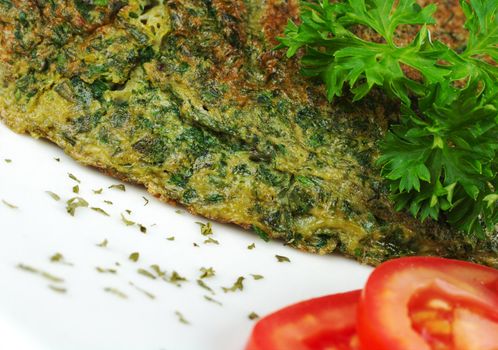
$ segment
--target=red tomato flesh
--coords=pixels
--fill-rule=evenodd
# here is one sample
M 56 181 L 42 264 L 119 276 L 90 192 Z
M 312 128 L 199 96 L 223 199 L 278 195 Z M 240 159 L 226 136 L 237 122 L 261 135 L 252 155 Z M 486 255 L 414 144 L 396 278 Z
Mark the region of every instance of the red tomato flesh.
M 358 309 L 358 321 L 357 328 L 362 350 L 498 350 L 498 270 L 470 263 L 440 258 L 424 257 L 415 257 L 392 260 L 379 266 L 371 275 L 362 294 Z
M 356 323 L 357 305 L 360 295 L 360 290 L 347 293 L 332 295 L 309 300 L 288 307 L 274 313 L 260 320 L 255 326 L 250 341 L 245 350 L 359 350 L 356 332 Z

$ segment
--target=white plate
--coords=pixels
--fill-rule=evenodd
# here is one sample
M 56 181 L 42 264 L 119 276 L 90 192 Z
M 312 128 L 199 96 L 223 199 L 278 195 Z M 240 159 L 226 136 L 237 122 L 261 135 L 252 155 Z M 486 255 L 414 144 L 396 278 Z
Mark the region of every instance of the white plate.
M 0 198 L 19 207 L 15 210 L 0 202 L 0 349 L 100 350 L 198 350 L 243 349 L 254 322 L 247 318 L 251 312 L 263 315 L 294 302 L 327 294 L 346 291 L 362 287 L 371 269 L 338 256 L 319 256 L 303 253 L 276 242 L 265 243 L 253 233 L 228 225 L 213 223 L 213 236 L 220 244 L 204 244 L 197 221 L 206 221 L 152 198 L 140 187 L 126 185 L 126 192 L 107 188 L 119 182 L 92 169 L 79 165 L 54 146 L 46 142 L 15 134 L 1 124 L 0 129 Z M 99 207 L 110 213 L 108 217 L 87 208 L 77 209 L 75 217 L 66 214 L 65 201 L 76 196 L 71 189 L 78 184 L 67 176 L 71 173 L 81 180 L 80 195 L 94 207 Z M 170 273 L 176 271 L 190 280 L 179 287 L 159 279 L 153 280 L 136 272 L 140 268 L 148 269 L 154 263 Z M 52 283 L 68 289 L 66 294 L 57 293 L 48 287 L 50 283 L 46 278 L 18 269 L 17 264 L 24 264 L 63 278 L 64 283 Z M 213 295 L 197 285 L 201 267 L 214 267 L 217 276 L 204 280 L 217 293 Z M 133 213 L 125 217 L 147 226 L 147 234 L 142 234 L 137 226 L 126 226 L 119 216 L 128 209 Z M 245 276 L 243 292 L 223 293 L 221 286 L 231 287 L 239 276 Z M 50 262 L 50 256 L 60 252 L 73 266 Z M 125 300 L 103 290 L 108 287 L 117 289 L 129 296 Z M 155 295 L 154 301 L 131 286 L 129 282 Z M 140 259 L 136 264 L 128 259 L 131 252 L 140 252 Z M 186 325 L 179 322 L 176 311 L 180 311 L 191 324 Z M 117 273 L 98 273 L 97 267 L 117 269 Z M 290 263 L 278 263 L 275 254 L 289 257 Z M 204 300 L 205 294 L 219 301 L 223 306 Z M 57 203 L 45 191 L 57 193 L 61 198 Z M 264 279 L 256 280 L 249 274 L 263 274 Z M 109 241 L 106 248 L 96 246 L 104 240 Z M 101 188 L 104 192 L 99 195 L 91 191 Z M 257 248 L 250 250 L 246 248 L 254 242 Z M 104 204 L 104 200 L 112 201 L 114 205 Z M 143 196 L 150 200 L 146 206 Z M 175 236 L 174 242 L 166 239 Z

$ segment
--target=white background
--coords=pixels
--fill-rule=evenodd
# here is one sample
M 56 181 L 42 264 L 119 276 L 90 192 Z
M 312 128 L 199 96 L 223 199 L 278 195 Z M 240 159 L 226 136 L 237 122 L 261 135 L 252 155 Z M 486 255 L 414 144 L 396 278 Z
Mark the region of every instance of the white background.
M 74 162 L 60 150 L 47 142 L 15 134 L 0 124 L 0 198 L 19 207 L 14 210 L 0 202 L 0 349 L 101 350 L 242 350 L 254 323 L 247 318 L 252 311 L 262 316 L 292 303 L 318 296 L 361 288 L 371 269 L 353 261 L 334 256 L 317 256 L 300 252 L 276 242 L 265 243 L 253 233 L 232 226 L 213 223 L 213 236 L 220 244 L 205 244 L 197 221 L 208 222 L 202 218 L 193 216 L 178 208 L 157 201 L 139 187 L 126 185 L 126 193 L 108 187 L 119 182 Z M 75 218 L 66 213 L 65 202 L 76 195 L 71 190 L 77 183 L 68 177 L 69 172 L 81 180 L 80 195 L 93 206 L 106 210 L 111 216 L 107 217 L 86 208 L 77 209 Z M 170 273 L 176 271 L 190 280 L 179 287 L 159 279 L 153 280 L 136 273 L 139 268 L 148 269 L 154 263 Z M 49 290 L 50 281 L 40 276 L 23 271 L 16 267 L 20 262 L 65 279 L 63 283 L 55 284 L 67 289 L 66 295 Z M 197 285 L 200 267 L 214 267 L 217 276 L 204 280 L 217 293 L 211 297 L 221 302 L 223 307 L 207 301 L 202 296 L 211 294 Z M 141 233 L 137 226 L 127 227 L 119 216 L 128 209 L 133 213 L 125 216 L 147 227 L 147 234 Z M 245 277 L 244 290 L 233 293 L 223 293 L 221 286 L 230 287 L 240 275 Z M 50 262 L 50 257 L 58 251 L 72 266 Z M 107 287 L 117 288 L 129 297 L 124 300 L 103 290 Z M 153 301 L 130 285 L 129 281 L 157 296 Z M 191 324 L 187 326 L 179 322 L 174 311 L 180 311 Z M 96 267 L 117 269 L 117 274 L 98 273 Z M 278 263 L 275 254 L 290 257 L 291 263 Z M 140 252 L 140 259 L 136 264 L 127 258 L 133 252 Z M 56 192 L 61 198 L 60 202 L 53 200 L 45 191 Z M 264 280 L 254 280 L 249 274 L 263 274 Z M 106 238 L 108 242 L 107 249 L 96 246 Z M 104 188 L 102 195 L 95 195 L 92 190 Z M 246 247 L 254 242 L 257 246 L 252 251 Z M 115 205 L 104 204 L 103 200 L 111 200 Z M 146 207 L 143 195 L 150 201 Z M 176 237 L 174 241 L 166 240 L 172 236 Z

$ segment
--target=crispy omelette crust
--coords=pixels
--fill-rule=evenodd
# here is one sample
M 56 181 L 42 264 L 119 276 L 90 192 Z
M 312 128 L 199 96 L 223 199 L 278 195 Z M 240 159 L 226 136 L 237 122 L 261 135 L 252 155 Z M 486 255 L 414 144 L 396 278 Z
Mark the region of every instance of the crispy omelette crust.
M 13 130 L 52 141 L 81 163 L 96 167 L 113 176 L 143 185 L 154 195 L 165 201 L 184 205 L 192 212 L 214 220 L 236 224 L 303 250 L 323 254 L 337 252 L 374 265 L 390 258 L 412 254 L 445 256 L 498 266 L 498 239 L 495 233 L 483 240 L 472 239 L 435 222 L 420 223 L 403 213 L 396 213 L 387 199 L 387 190 L 374 165 L 378 153 L 377 146 L 390 122 L 396 120 L 398 107 L 378 93 L 360 103 L 351 104 L 347 97 L 330 104 L 324 99 L 321 85 L 300 76 L 296 62 L 284 60 L 281 52 L 273 51 L 276 35 L 281 32 L 288 18 L 298 16 L 298 1 L 268 0 L 110 0 L 106 6 L 97 6 L 87 1 L 0 0 L 0 117 Z M 455 47 L 464 33 L 454 32 L 453 37 Z M 411 35 L 408 29 L 400 35 L 400 41 Z M 446 2 L 442 8 L 450 9 L 456 2 Z M 444 39 L 449 33 L 441 30 L 439 34 Z M 444 20 L 447 10 L 437 15 Z

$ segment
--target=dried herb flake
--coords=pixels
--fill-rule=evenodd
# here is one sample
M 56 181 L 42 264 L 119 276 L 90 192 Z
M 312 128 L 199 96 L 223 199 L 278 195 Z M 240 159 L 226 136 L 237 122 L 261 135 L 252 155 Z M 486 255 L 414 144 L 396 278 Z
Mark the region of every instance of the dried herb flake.
M 156 298 L 155 295 L 149 292 L 144 289 L 139 287 L 132 282 L 129 282 L 129 284 L 137 290 L 145 295 L 152 300 Z
M 222 306 L 224 305 L 220 302 L 207 295 L 203 295 L 204 299 L 208 301 L 216 304 L 220 306 Z
M 6 201 L 2 199 L 2 203 L 6 206 L 11 209 L 18 209 L 18 206 L 17 206 Z
M 138 273 L 142 275 L 151 279 L 156 279 L 157 277 L 153 274 L 147 270 L 146 270 L 142 268 L 141 268 L 137 270 Z
M 77 177 L 70 173 L 68 173 L 69 178 L 75 181 L 80 184 L 81 182 Z
M 91 207 L 91 210 L 95 211 L 105 216 L 109 217 L 110 215 L 104 210 L 100 208 L 96 207 Z
M 106 238 L 105 240 L 98 244 L 97 245 L 97 246 L 102 248 L 106 248 L 108 244 L 108 240 Z
M 61 253 L 56 253 L 50 257 L 50 261 L 53 263 L 58 263 L 70 266 L 73 266 L 73 264 L 69 262 L 66 261 L 64 257 Z
M 201 228 L 201 234 L 205 236 L 212 235 L 213 233 L 212 228 L 212 224 L 209 222 L 205 224 L 201 222 L 196 222 Z
M 178 285 L 176 286 L 181 286 L 181 283 L 184 282 L 188 281 L 187 279 L 179 274 L 175 271 L 173 271 L 170 277 L 164 280 L 167 280 L 165 281 Z
M 197 283 L 201 288 L 202 288 L 208 291 L 214 295 L 215 294 L 216 294 L 213 289 L 206 284 L 203 280 L 199 279 L 198 278 Z
M 139 260 L 140 254 L 138 252 L 134 252 L 130 254 L 129 259 L 130 260 L 134 262 L 136 262 Z
M 264 278 L 264 276 L 256 274 L 251 274 L 251 276 L 252 276 L 254 280 L 260 280 Z
M 106 287 L 105 289 L 104 287 L 104 291 L 111 294 L 123 299 L 127 299 L 128 297 L 126 294 L 115 288 L 110 287 Z
M 226 293 L 231 292 L 235 292 L 239 290 L 242 291 L 244 287 L 243 285 L 243 281 L 246 279 L 244 277 L 240 276 L 233 285 L 233 286 L 229 288 L 227 287 L 222 287 L 222 290 Z
M 206 268 L 202 267 L 200 268 L 201 274 L 200 279 L 209 278 L 215 276 L 215 271 L 212 267 Z
M 56 201 L 60 201 L 61 197 L 55 193 L 50 191 L 46 191 L 47 194 L 51 196 L 50 197 Z
M 48 285 L 49 288 L 53 291 L 58 293 L 63 294 L 67 293 L 67 289 L 66 288 L 52 285 Z
M 251 320 L 255 320 L 259 318 L 260 316 L 254 312 L 251 312 L 248 316 L 249 319 Z
M 175 311 L 175 313 L 178 318 L 179 322 L 183 324 L 188 325 L 190 324 L 183 315 L 183 314 L 178 311 Z
M 105 273 L 116 274 L 117 272 L 117 270 L 110 268 L 108 268 L 96 267 L 96 270 L 100 273 Z
M 213 244 L 218 245 L 220 244 L 219 241 L 216 240 L 210 237 L 204 241 L 204 244 Z
M 159 265 L 155 264 L 153 265 L 151 265 L 150 268 L 156 273 L 157 277 L 164 277 L 166 275 L 166 271 L 161 269 Z
M 284 256 L 276 255 L 274 256 L 277 258 L 278 262 L 291 262 L 289 258 Z
M 125 192 L 126 190 L 126 188 L 124 184 L 114 184 L 116 185 L 112 185 L 107 188 L 112 189 L 114 189 L 119 190 Z
M 68 213 L 72 216 L 74 216 L 77 208 L 82 208 L 87 207 L 90 205 L 87 201 L 80 197 L 75 197 L 68 200 L 67 203 L 66 209 Z
M 18 268 L 26 272 L 30 272 L 31 273 L 36 274 L 52 282 L 56 283 L 60 283 L 64 282 L 64 279 L 63 279 L 45 271 L 37 269 L 28 265 L 26 265 L 21 263 L 17 265 L 17 269 Z

